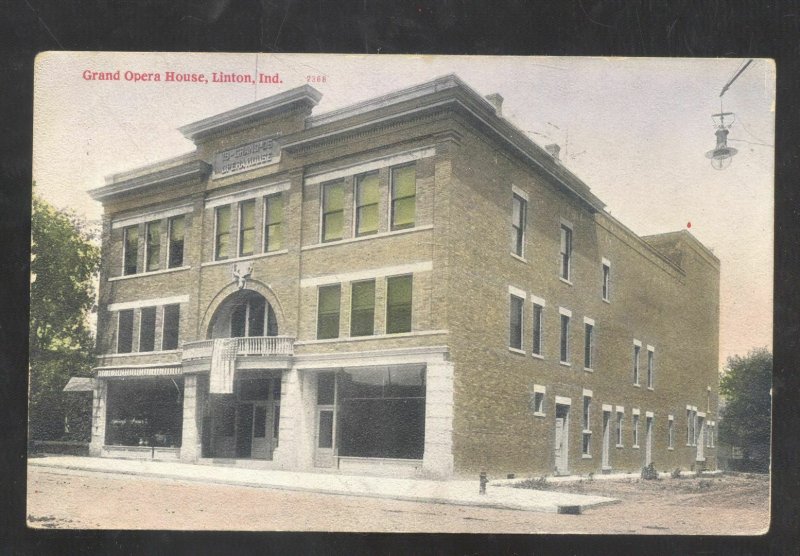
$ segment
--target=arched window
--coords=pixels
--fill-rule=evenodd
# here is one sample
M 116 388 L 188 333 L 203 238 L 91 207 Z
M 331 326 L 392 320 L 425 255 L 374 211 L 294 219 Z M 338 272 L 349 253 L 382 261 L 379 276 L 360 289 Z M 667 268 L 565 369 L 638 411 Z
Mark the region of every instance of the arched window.
M 278 335 L 278 326 L 276 316 L 272 307 L 261 294 L 253 291 L 240 291 L 232 295 L 221 304 L 212 321 L 209 332 L 211 338 L 238 337 L 250 337 L 273 336 Z

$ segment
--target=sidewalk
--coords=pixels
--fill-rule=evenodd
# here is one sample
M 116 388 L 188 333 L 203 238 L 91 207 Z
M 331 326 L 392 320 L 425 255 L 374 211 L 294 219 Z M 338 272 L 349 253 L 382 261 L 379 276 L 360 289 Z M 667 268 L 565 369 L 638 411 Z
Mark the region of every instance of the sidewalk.
M 541 512 L 577 514 L 588 508 L 619 501 L 611 498 L 538 490 L 508 488 L 489 483 L 486 495 L 479 495 L 479 480 L 469 481 L 459 480 L 441 481 L 346 475 L 330 473 L 297 472 L 186 464 L 182 463 L 69 456 L 48 456 L 28 459 L 28 466 L 130 475 L 185 481 L 193 481 L 251 487 L 315 492 L 319 493 L 391 499 L 418 502 L 436 503 Z

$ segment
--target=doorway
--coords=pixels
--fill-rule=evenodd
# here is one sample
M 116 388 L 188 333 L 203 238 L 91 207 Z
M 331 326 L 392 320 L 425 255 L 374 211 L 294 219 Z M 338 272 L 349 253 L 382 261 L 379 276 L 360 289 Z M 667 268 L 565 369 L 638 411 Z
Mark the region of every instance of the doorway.
M 568 453 L 569 441 L 569 412 L 570 406 L 556 403 L 555 434 L 555 471 L 557 475 L 565 475 L 569 474 L 569 457 Z

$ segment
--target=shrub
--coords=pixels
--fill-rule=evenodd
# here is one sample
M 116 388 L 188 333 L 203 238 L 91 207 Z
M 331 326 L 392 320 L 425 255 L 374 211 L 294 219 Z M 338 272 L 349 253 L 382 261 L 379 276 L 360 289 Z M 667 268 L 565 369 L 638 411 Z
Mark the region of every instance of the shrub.
M 641 478 L 644 480 L 658 480 L 658 472 L 652 462 L 647 466 L 643 467 L 641 473 Z
M 681 477 L 681 469 L 679 468 L 675 468 L 671 473 L 671 478 L 676 479 L 682 478 Z

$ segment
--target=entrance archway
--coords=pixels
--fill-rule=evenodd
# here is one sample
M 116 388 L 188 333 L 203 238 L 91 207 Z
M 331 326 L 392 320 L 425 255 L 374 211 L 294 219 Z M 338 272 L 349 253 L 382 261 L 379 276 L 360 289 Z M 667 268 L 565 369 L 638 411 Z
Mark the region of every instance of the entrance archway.
M 223 338 L 278 336 L 278 323 L 274 309 L 264 296 L 254 290 L 239 290 L 225 298 L 216 310 L 208 327 L 207 339 Z

